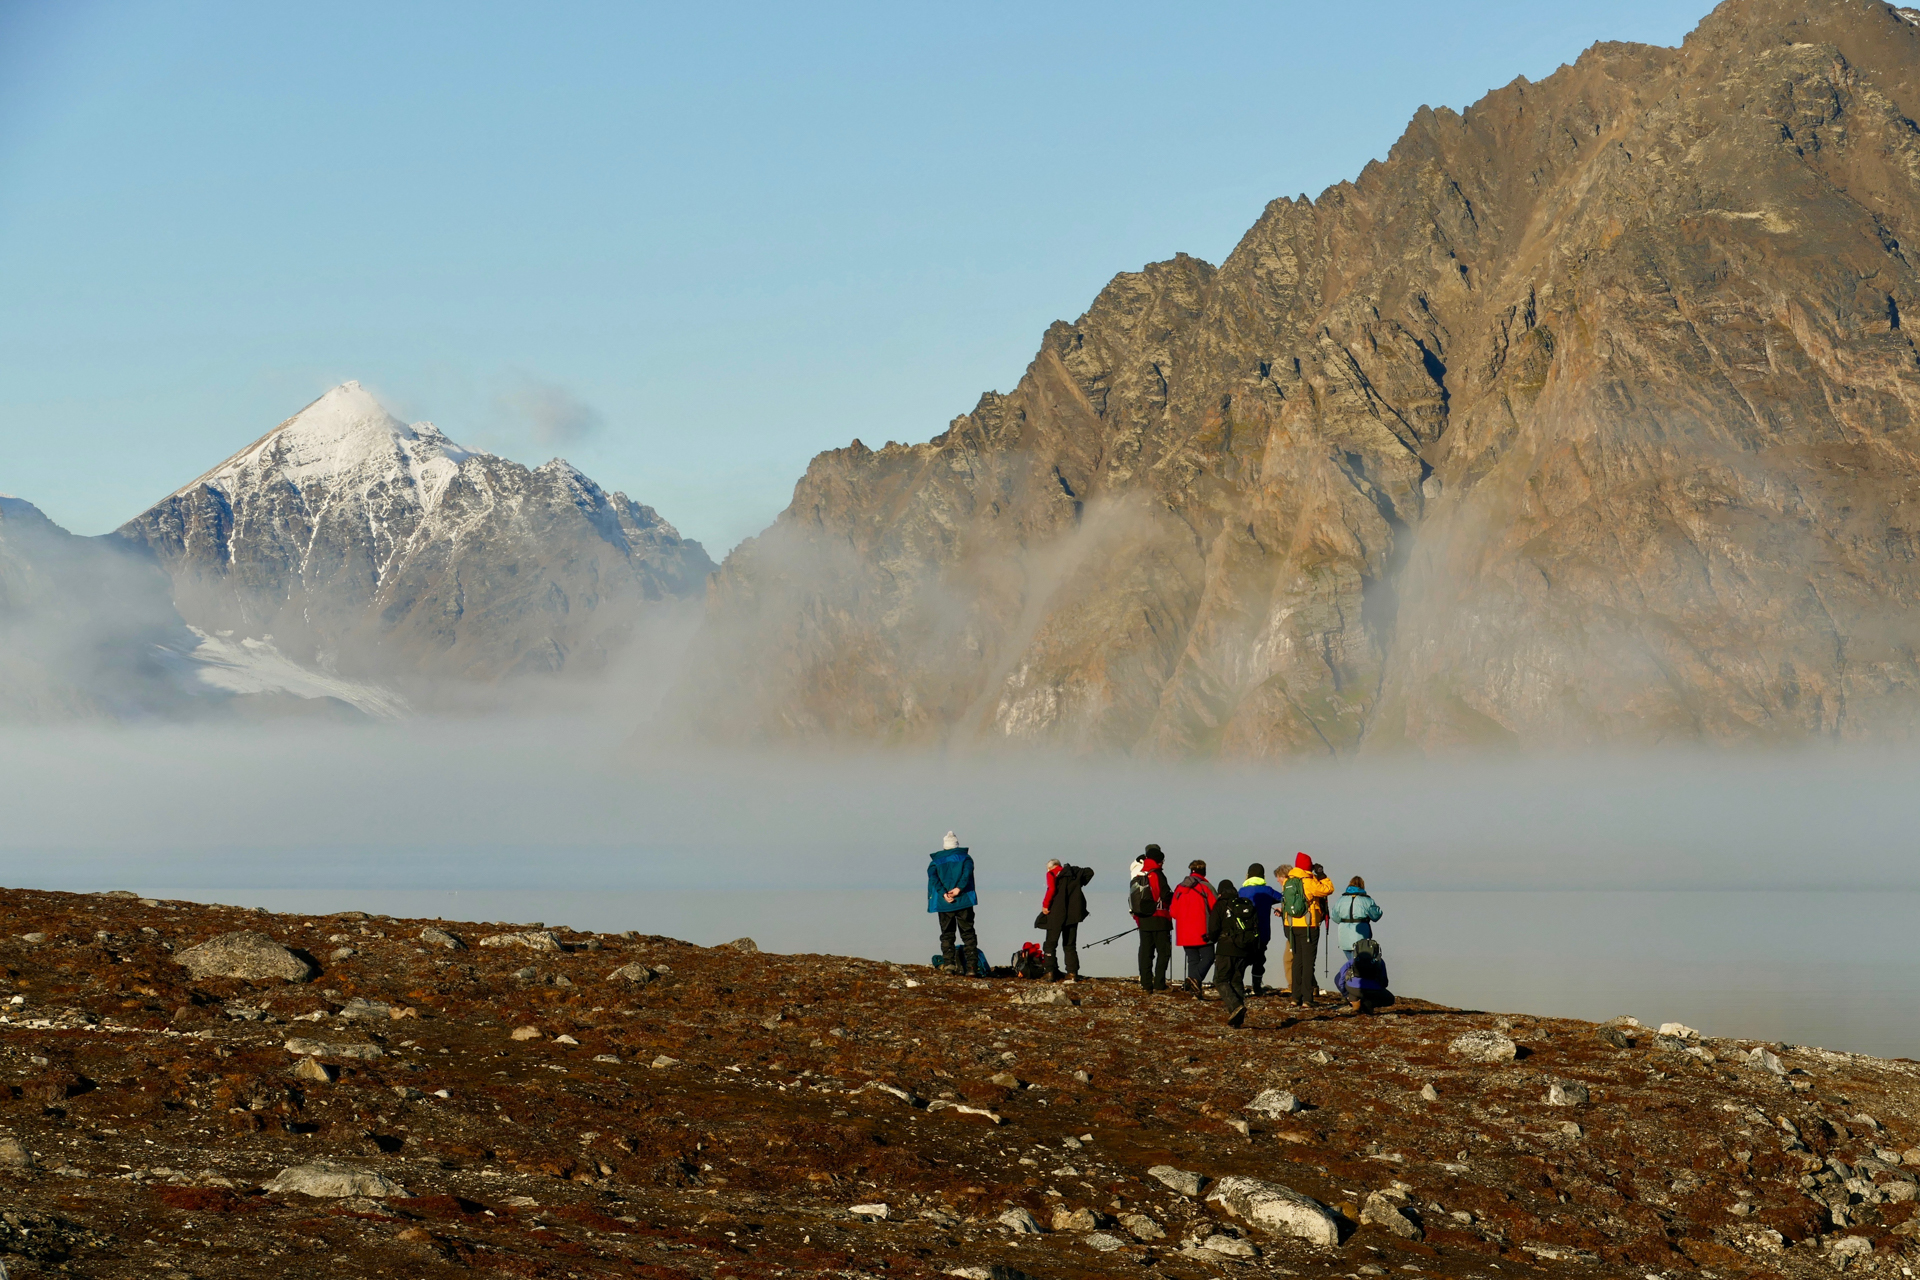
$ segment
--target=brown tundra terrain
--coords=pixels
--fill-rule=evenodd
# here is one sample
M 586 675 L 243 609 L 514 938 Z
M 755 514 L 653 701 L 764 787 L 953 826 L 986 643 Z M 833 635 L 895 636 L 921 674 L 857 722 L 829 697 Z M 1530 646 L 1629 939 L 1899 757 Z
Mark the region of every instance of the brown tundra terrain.
M 1920 1139 L 1920 1066 L 1810 1048 L 1704 1038 L 1686 1029 L 1480 1013 L 1410 999 L 1365 1019 L 1333 1003 L 1300 1016 L 1264 998 L 1237 1032 L 1212 1000 L 1142 994 L 1133 983 L 958 979 L 918 966 L 546 927 L 343 915 L 315 917 L 133 897 L 1 890 L 0 1254 L 7 1276 L 214 1278 L 278 1276 L 768 1277 L 1451 1276 L 1826 1276 L 1836 1269 L 1911 1276 Z

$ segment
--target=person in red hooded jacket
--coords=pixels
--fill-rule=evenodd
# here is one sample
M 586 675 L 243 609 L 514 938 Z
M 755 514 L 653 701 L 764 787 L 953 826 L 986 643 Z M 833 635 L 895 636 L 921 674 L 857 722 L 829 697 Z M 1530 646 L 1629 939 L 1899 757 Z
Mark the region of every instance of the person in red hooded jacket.
M 1175 924 L 1175 943 L 1183 948 L 1186 962 L 1185 990 L 1204 999 L 1204 982 L 1213 965 L 1216 943 L 1208 930 L 1217 895 L 1206 878 L 1207 870 L 1204 860 L 1190 862 L 1189 873 L 1173 891 L 1172 913 Z

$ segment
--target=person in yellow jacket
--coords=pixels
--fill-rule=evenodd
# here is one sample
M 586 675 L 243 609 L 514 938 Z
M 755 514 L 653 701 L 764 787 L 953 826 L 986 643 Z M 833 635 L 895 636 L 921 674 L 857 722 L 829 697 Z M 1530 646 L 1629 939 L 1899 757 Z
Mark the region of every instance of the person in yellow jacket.
M 1289 870 L 1286 880 L 1300 880 L 1307 900 L 1306 914 L 1299 917 L 1291 917 L 1284 906 L 1274 907 L 1275 914 L 1282 919 L 1287 940 L 1285 971 L 1289 976 L 1289 991 L 1295 1005 L 1311 1004 L 1318 990 L 1313 965 L 1321 928 L 1327 914 L 1327 903 L 1334 891 L 1334 885 L 1322 869 L 1301 851 L 1296 856 L 1294 867 Z M 1284 901 L 1286 884 L 1283 880 L 1281 887 Z

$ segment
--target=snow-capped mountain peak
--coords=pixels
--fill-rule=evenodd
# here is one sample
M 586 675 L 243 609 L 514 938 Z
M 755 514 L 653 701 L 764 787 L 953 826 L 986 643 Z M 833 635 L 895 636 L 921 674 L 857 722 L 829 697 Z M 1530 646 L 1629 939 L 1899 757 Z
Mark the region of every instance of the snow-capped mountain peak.
M 396 418 L 357 381 L 348 381 L 330 390 L 257 441 L 175 493 L 176 498 L 204 485 L 231 499 L 239 489 L 281 477 L 304 492 L 316 485 L 329 490 L 344 488 L 362 493 L 382 484 L 397 483 L 417 491 L 422 507 L 432 508 L 463 462 L 482 453 L 456 444 L 430 422 L 408 425 Z

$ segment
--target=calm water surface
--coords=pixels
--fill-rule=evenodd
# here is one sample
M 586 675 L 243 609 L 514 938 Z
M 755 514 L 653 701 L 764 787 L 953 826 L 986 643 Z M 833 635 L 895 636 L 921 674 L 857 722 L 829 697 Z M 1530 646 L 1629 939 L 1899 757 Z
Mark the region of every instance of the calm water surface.
M 1712 1035 L 1764 1038 L 1895 1057 L 1920 1058 L 1920 952 L 1913 922 L 1920 917 L 1920 893 L 1905 891 L 1790 893 L 1738 891 L 1644 892 L 1402 892 L 1376 887 L 1386 917 L 1376 926 L 1397 992 L 1469 1008 L 1599 1019 L 1628 1013 L 1648 1023 L 1679 1020 Z M 272 888 L 219 891 L 138 886 L 143 893 L 306 913 L 356 909 L 395 915 L 560 924 L 582 929 L 666 934 L 709 945 L 746 935 L 775 952 L 831 952 L 924 964 L 937 949 L 937 927 L 918 888 L 768 890 L 717 875 L 714 889 L 694 892 L 543 889 Z M 1092 916 L 1082 927 L 1082 971 L 1102 976 L 1134 973 L 1134 938 L 1092 948 L 1084 944 L 1130 926 L 1118 889 L 1091 893 Z M 998 964 L 1030 937 L 1038 894 L 986 893 L 978 913 L 982 945 Z

